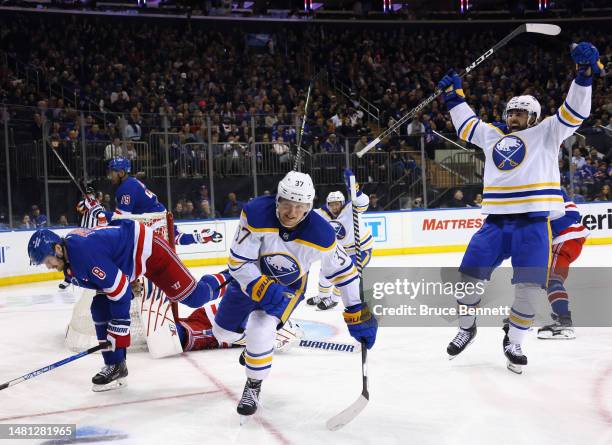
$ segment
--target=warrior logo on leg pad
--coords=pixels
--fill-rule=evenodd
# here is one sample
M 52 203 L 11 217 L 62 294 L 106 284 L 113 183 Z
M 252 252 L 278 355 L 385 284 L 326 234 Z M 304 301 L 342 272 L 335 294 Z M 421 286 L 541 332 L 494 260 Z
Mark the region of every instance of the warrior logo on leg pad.
M 276 253 L 274 254 L 264 254 L 260 259 L 260 266 L 262 274 L 272 277 L 281 284 L 286 286 L 291 284 L 297 280 L 302 275 L 301 270 L 297 261 L 293 256 L 285 253 Z
M 513 170 L 521 164 L 525 158 L 526 154 L 526 146 L 523 140 L 514 135 L 507 135 L 496 143 L 492 152 L 493 161 L 498 169 L 504 171 Z

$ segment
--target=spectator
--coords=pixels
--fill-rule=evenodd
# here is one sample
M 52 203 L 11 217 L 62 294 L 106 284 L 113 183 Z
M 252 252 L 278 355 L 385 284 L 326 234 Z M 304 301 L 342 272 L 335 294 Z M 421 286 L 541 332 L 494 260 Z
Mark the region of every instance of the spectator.
M 376 193 L 371 193 L 369 196 L 369 206 L 367 212 L 380 212 L 385 210 L 380 206 L 377 195 Z
M 462 191 L 463 190 L 458 189 L 454 192 L 453 197 L 448 204 L 447 207 L 454 208 L 467 207 L 467 205 L 464 200 L 464 195 Z
M 174 215 L 177 220 L 179 219 L 183 219 L 183 217 L 184 211 L 182 201 L 181 203 L 180 201 L 176 203 L 174 211 Z
M 356 153 L 360 151 L 367 146 L 368 142 L 368 138 L 367 135 L 361 135 L 359 139 L 355 144 L 354 147 L 353 152 Z
M 62 214 L 63 215 L 60 215 L 58 222 L 58 226 L 68 226 L 69 224 L 66 215 Z
M 278 136 L 277 140 L 273 145 L 272 149 L 274 153 L 278 158 L 278 161 L 282 164 L 289 163 L 291 160 L 290 150 L 288 145 L 284 143 L 284 140 L 282 136 Z
M 23 217 L 20 225 L 19 228 L 28 229 L 33 229 L 37 227 L 35 225 L 32 221 L 31 223 L 30 216 L 27 214 L 26 213 Z
M 112 202 L 110 194 L 104 194 L 103 200 L 102 204 L 106 211 L 112 212 L 114 210 L 114 206 Z
M 129 142 L 127 144 L 126 154 L 125 152 L 125 157 L 131 161 L 133 161 L 137 160 L 137 153 L 133 143 Z
M 328 136 L 328 139 L 321 144 L 321 151 L 328 153 L 342 153 L 343 149 L 342 145 L 338 142 L 334 133 L 333 133 Z
M 119 138 L 115 137 L 112 142 L 105 147 L 104 156 L 104 161 L 108 161 L 115 158 L 124 156 L 124 151 Z
M 235 193 L 232 192 L 228 194 L 228 201 L 225 206 L 223 213 L 223 217 L 228 218 L 239 217 L 242 210 L 245 204 L 244 202 L 238 201 Z
M 217 218 L 217 214 L 211 209 L 209 201 L 204 199 L 200 201 L 199 213 L 198 217 L 202 219 L 213 219 Z
M 48 221 L 47 220 L 47 216 L 41 213 L 40 208 L 36 205 L 32 205 L 30 219 L 36 228 L 39 228 L 47 226 Z
M 573 150 L 573 154 L 571 162 L 575 165 L 576 169 L 577 170 L 582 168 L 586 163 L 586 161 L 584 157 L 581 152 L 580 148 L 574 148 Z
M 604 185 L 603 185 L 600 191 L 596 197 L 595 197 L 594 201 L 612 201 L 612 194 L 610 185 L 606 184 Z
M 194 206 L 192 201 L 188 200 L 185 204 L 184 209 L 182 216 L 183 219 L 193 219 L 195 218 L 194 213 Z
M 471 207 L 481 207 L 483 198 L 482 199 L 482 194 L 478 193 L 479 194 L 476 194 L 472 202 Z
M 422 209 L 423 207 L 423 201 L 422 197 L 415 197 L 412 203 L 412 208 L 417 209 Z

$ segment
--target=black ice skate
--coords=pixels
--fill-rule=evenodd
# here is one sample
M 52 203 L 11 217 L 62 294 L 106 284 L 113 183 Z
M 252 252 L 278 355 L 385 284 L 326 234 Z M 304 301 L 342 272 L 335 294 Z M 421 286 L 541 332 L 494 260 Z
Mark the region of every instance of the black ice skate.
M 306 301 L 307 305 L 309 305 L 313 306 L 318 305 L 321 301 L 321 300 L 318 295 L 313 297 L 309 298 Z
M 60 291 L 64 291 L 67 290 L 71 283 L 67 281 L 62 281 L 58 286 Z
M 447 347 L 447 352 L 449 355 L 449 360 L 453 359 L 464 350 L 468 347 L 467 346 L 473 342 L 477 333 L 476 323 L 472 327 L 468 329 L 459 328 L 458 332 L 454 338 Z
M 125 360 L 117 364 L 111 365 L 105 365 L 100 372 L 97 373 L 92 379 L 93 386 L 92 389 L 95 392 L 100 392 L 112 390 L 127 386 L 126 376 L 128 376 L 128 371 Z
M 507 364 L 507 368 L 512 372 L 518 374 L 522 374 L 522 366 L 527 365 L 528 361 L 526 356 L 523 353 L 520 344 L 514 344 L 510 342 L 508 334 L 509 330 L 509 325 L 504 323 L 503 329 L 505 333 L 503 341 L 503 346 L 504 354 L 508 360 Z
M 246 362 L 245 358 L 246 348 L 245 350 L 244 348 L 239 357 L 239 364 L 242 366 L 246 366 Z
M 259 380 L 248 378 L 244 388 L 242 396 L 237 407 L 237 411 L 241 416 L 241 424 L 243 424 L 245 420 L 243 417 L 254 415 L 257 410 L 260 400 L 260 393 L 262 380 Z
M 325 297 L 319 300 L 321 301 L 316 305 L 319 310 L 328 310 L 333 308 L 337 306 L 338 302 L 333 300 L 333 298 L 329 297 Z
M 575 339 L 575 334 L 570 313 L 567 315 L 558 315 L 552 312 L 551 316 L 554 322 L 539 329 L 537 335 L 539 339 Z

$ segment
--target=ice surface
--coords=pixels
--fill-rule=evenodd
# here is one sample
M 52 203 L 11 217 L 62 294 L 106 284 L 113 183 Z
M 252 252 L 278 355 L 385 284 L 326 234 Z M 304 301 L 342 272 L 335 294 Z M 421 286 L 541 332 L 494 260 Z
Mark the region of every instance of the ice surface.
M 235 409 L 245 380 L 243 368 L 238 364 L 239 349 L 200 351 L 162 360 L 153 360 L 145 353 L 128 354 L 129 375 L 127 388 L 105 393 L 92 393 L 90 379 L 102 365 L 99 354 L 82 359 L 0 392 L 0 423 L 75 423 L 82 442 L 125 444 L 323 444 L 490 444 L 503 445 L 612 444 L 612 328 L 578 328 L 576 341 L 539 341 L 531 331 L 523 348 L 531 361 L 521 376 L 507 372 L 501 349 L 501 328 L 480 328 L 477 340 L 462 355 L 450 363 L 444 349 L 456 331 L 452 328 L 381 328 L 377 342 L 369 357 L 370 403 L 355 421 L 336 433 L 325 430 L 325 421 L 352 403 L 361 392 L 360 355 L 295 348 L 284 354 L 276 354 L 270 378 L 263 383 L 263 406 L 258 416 L 241 428 Z M 0 383 L 72 354 L 63 345 L 64 330 L 72 312 L 73 293 L 58 293 L 56 281 L 0 288 Z M 295 318 L 313 321 L 309 334 L 344 342 L 351 341 L 338 309 L 323 313 L 303 304 L 296 310 Z M 371 265 L 458 265 L 461 253 L 394 257 L 374 257 Z M 611 266 L 612 258 L 610 246 L 587 246 L 577 266 Z M 316 270 L 310 276 L 309 295 L 317 291 Z M 195 277 L 221 268 L 193 268 Z M 20 444 L 45 442 L 21 440 Z

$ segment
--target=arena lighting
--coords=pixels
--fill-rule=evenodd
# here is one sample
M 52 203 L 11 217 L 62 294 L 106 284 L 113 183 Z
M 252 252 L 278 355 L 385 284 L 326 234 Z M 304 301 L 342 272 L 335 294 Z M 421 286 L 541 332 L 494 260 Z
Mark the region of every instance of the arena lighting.
M 463 13 L 467 12 L 470 8 L 471 7 L 470 2 L 469 0 L 460 0 L 460 12 Z
M 542 12 L 546 10 L 548 8 L 549 4 L 548 0 L 538 0 L 539 11 Z

